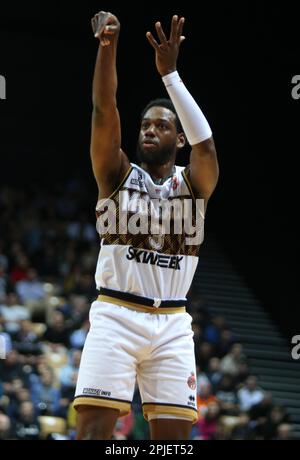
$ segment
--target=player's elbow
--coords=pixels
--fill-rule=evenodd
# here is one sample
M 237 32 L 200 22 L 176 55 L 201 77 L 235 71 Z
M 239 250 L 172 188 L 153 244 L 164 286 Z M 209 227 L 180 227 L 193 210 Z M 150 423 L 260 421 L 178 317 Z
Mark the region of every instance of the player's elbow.
M 93 118 L 100 118 L 104 116 L 104 112 L 100 105 L 94 103 L 93 106 L 93 114 L 92 112 Z

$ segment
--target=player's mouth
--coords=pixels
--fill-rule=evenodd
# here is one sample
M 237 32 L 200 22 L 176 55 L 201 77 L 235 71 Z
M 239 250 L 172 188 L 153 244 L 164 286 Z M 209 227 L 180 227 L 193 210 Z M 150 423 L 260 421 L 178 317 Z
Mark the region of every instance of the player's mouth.
M 143 140 L 142 144 L 144 148 L 149 148 L 154 147 L 158 145 L 158 142 L 153 140 L 148 139 L 144 139 L 146 140 Z

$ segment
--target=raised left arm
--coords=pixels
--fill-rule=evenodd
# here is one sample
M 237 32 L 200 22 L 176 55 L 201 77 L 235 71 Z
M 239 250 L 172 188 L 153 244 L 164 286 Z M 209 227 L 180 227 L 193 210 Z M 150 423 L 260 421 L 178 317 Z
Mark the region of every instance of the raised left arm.
M 190 164 L 188 172 L 189 179 L 196 197 L 198 198 L 202 198 L 207 202 L 216 187 L 219 175 L 219 170 L 215 146 L 212 136 L 210 138 L 192 146 L 192 150 L 190 156 Z
M 186 172 L 194 193 L 197 198 L 202 198 L 207 202 L 213 191 L 217 183 L 219 172 L 216 151 L 210 127 L 204 115 L 194 99 L 183 83 L 176 69 L 180 45 L 185 38 L 182 34 L 184 22 L 184 18 L 179 19 L 176 15 L 172 18 L 170 38 L 167 39 L 159 21 L 155 25 L 160 42 L 159 44 L 149 31 L 146 35 L 148 40 L 155 50 L 156 58 L 156 67 L 162 78 L 171 99 L 174 105 L 184 130 L 186 136 L 192 148 L 189 165 Z

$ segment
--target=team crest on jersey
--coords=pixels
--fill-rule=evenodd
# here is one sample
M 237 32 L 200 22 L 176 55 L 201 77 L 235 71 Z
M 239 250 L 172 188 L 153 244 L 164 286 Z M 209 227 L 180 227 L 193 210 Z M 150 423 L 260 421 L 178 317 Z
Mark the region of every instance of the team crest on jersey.
M 187 382 L 188 386 L 193 390 L 197 389 L 196 388 L 196 378 L 194 373 L 192 371 L 191 374 L 188 379 Z
M 177 177 L 175 175 L 172 179 L 172 188 L 174 192 L 178 187 L 179 185 L 179 181 Z

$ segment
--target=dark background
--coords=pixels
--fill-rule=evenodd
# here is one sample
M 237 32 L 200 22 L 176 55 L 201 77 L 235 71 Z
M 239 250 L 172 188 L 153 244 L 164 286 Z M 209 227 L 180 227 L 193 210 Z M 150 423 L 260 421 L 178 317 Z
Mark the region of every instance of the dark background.
M 213 129 L 220 165 L 220 181 L 209 205 L 207 216 L 207 230 L 215 234 L 222 247 L 288 338 L 300 332 L 298 269 L 299 227 L 297 223 L 298 205 L 298 175 L 297 160 L 300 144 L 298 133 L 300 101 L 291 98 L 292 76 L 300 73 L 299 58 L 297 12 L 292 5 L 274 6 L 262 2 L 252 3 L 190 2 L 153 1 L 138 3 L 109 1 L 69 2 L 56 0 L 49 2 L 24 2 L 1 5 L 0 24 L 0 74 L 5 76 L 7 84 L 7 101 L 0 101 L 0 183 L 24 187 L 34 183 L 42 183 L 49 187 L 75 176 L 85 177 L 88 192 L 96 198 L 96 188 L 91 169 L 89 157 L 92 76 L 97 48 L 90 26 L 90 18 L 100 10 L 111 11 L 119 17 L 121 24 L 118 60 L 119 85 L 118 102 L 122 121 L 123 149 L 134 159 L 140 111 L 149 100 L 166 94 L 154 64 L 154 54 L 145 37 L 146 30 L 153 30 L 154 22 L 160 20 L 168 29 L 171 16 L 177 14 L 186 16 L 185 35 L 178 64 L 178 69 L 187 86 L 202 108 Z M 185 164 L 189 157 L 185 151 L 177 163 Z M 95 202 L 91 202 L 89 214 L 93 220 Z

